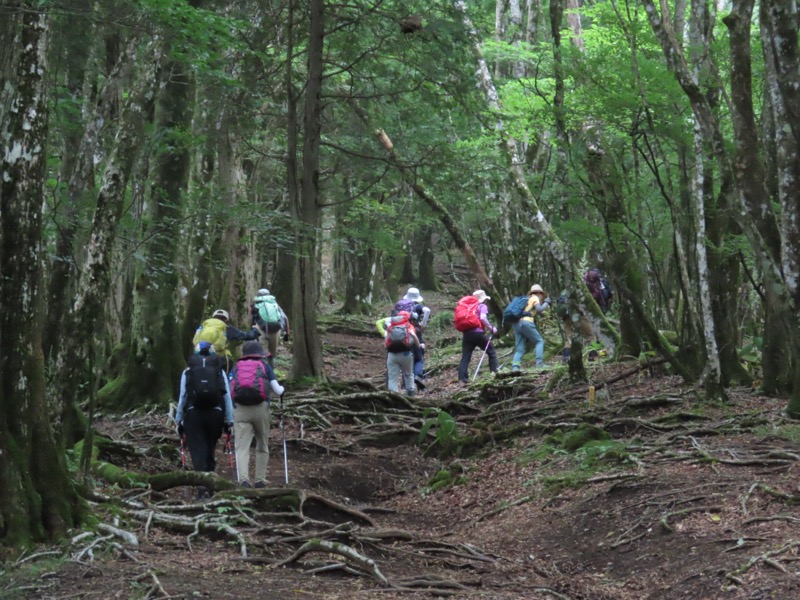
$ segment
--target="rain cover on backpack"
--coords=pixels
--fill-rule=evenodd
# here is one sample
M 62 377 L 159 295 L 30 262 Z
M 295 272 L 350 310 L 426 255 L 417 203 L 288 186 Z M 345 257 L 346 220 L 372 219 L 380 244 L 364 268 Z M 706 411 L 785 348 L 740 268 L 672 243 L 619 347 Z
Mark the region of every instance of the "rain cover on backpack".
M 456 307 L 454 317 L 454 326 L 458 331 L 463 332 L 482 327 L 478 313 L 479 301 L 475 296 L 470 296 L 461 297 Z
M 187 397 L 190 403 L 197 408 L 213 408 L 221 404 L 224 394 L 224 382 L 222 382 L 219 364 L 216 356 L 198 355 L 192 355 L 189 359 L 185 380 Z
M 263 362 L 264 356 L 244 356 L 238 360 L 231 376 L 233 401 L 238 404 L 245 405 L 256 405 L 268 399 L 266 386 L 267 378 L 266 370 Z
M 281 318 L 281 312 L 275 296 L 269 295 L 256 297 L 255 305 L 261 319 L 268 324 L 276 324 L 280 322 Z

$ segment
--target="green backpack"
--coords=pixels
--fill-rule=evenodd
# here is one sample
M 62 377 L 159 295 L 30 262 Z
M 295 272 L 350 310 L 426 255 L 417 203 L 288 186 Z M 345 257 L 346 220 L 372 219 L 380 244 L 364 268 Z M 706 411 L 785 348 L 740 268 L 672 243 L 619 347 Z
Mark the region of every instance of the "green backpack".
M 276 324 L 281 322 L 281 311 L 275 297 L 271 295 L 259 296 L 255 303 L 257 309 L 260 317 L 266 324 Z

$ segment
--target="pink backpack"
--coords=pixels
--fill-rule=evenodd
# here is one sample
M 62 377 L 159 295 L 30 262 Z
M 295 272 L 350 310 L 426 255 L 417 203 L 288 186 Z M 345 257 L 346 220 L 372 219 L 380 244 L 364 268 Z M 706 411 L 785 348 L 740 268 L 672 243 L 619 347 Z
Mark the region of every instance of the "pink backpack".
M 256 405 L 268 400 L 267 387 L 268 379 L 264 363 L 265 357 L 256 355 L 257 356 L 243 356 L 237 362 L 231 377 L 233 401 L 242 405 Z

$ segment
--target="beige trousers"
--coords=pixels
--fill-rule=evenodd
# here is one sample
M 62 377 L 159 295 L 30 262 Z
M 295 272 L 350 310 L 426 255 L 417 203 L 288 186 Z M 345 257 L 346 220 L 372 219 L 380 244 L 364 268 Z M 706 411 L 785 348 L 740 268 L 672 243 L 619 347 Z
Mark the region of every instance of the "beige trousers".
M 254 436 L 256 441 L 255 458 L 255 481 L 266 481 L 269 456 L 268 441 L 270 426 L 270 411 L 268 402 L 263 402 L 257 405 L 251 406 L 235 405 L 234 412 L 234 424 L 235 446 L 238 476 L 239 481 L 252 481 L 249 476 L 250 470 L 250 449 Z
M 589 343 L 595 340 L 595 338 L 591 323 L 589 321 L 585 316 L 580 316 L 579 327 L 580 334 L 583 339 L 584 343 Z M 566 319 L 564 322 L 566 342 L 565 343 L 565 348 L 570 348 L 573 336 L 574 336 L 574 326 L 571 319 Z

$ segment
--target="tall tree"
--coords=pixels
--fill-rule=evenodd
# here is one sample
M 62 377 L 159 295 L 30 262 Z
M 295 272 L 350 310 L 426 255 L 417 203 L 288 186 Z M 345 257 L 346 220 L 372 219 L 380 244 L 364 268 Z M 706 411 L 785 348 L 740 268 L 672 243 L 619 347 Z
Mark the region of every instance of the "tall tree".
M 77 515 L 76 495 L 69 478 L 64 457 L 54 440 L 45 397 L 44 357 L 42 350 L 43 297 L 42 278 L 42 196 L 47 157 L 48 111 L 49 100 L 45 84 L 47 42 L 49 26 L 49 14 L 34 1 L 11 2 L 0 27 L 1 42 L 13 57 L 3 68 L 0 84 L 0 113 L 2 125 L 0 132 L 0 236 L 0 304 L 3 308 L 0 323 L 0 445 L 0 540 L 12 546 L 63 534 L 73 524 Z
M 324 377 L 324 367 L 321 344 L 316 317 L 319 299 L 318 238 L 321 221 L 321 211 L 319 195 L 320 161 L 320 147 L 322 98 L 325 0 L 309 0 L 308 73 L 305 97 L 301 188 L 297 202 L 297 212 L 300 226 L 296 235 L 296 267 L 293 277 L 293 300 L 294 358 L 292 376 L 296 378 L 307 376 Z

